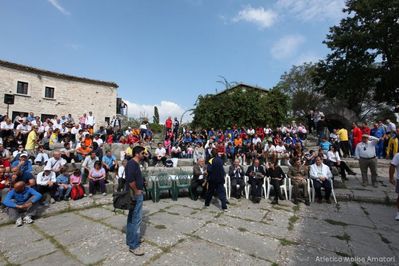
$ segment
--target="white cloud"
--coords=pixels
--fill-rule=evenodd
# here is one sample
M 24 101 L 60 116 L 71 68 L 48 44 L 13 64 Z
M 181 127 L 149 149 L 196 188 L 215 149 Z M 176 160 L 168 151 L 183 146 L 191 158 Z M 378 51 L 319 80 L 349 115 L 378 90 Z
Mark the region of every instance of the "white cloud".
M 319 21 L 332 20 L 337 21 L 342 18 L 345 14 L 341 11 L 345 6 L 345 0 L 278 0 L 276 6 L 277 8 L 282 10 L 282 13 L 288 13 L 289 15 L 293 15 L 303 21 L 307 21 L 314 20 Z
M 248 6 L 243 9 L 239 11 L 237 15 L 231 20 L 234 22 L 239 22 L 243 21 L 253 23 L 257 25 L 262 29 L 264 29 L 272 26 L 275 22 L 277 18 L 277 13 L 270 9 L 265 10 L 263 7 L 258 8 L 254 8 L 250 6 Z
M 70 15 L 70 12 L 68 11 L 63 7 L 61 5 L 59 2 L 59 0 L 48 0 L 49 3 L 58 10 L 65 15 Z
M 305 42 L 305 38 L 301 35 L 287 35 L 281 38 L 272 46 L 271 51 L 272 56 L 277 59 L 286 59 L 292 57 L 297 51 L 300 45 L 304 43 Z
M 143 117 L 143 116 L 149 119 L 151 123 L 153 120 L 154 106 L 157 106 L 160 117 L 160 124 L 164 124 L 165 120 L 170 116 L 173 118 L 176 117 L 180 120 L 182 114 L 187 110 L 181 106 L 173 102 L 169 101 L 163 101 L 159 104 L 150 105 L 146 104 L 140 104 L 134 103 L 126 100 L 122 100 L 128 105 L 128 113 L 129 117 L 132 117 L 137 119 Z M 188 122 L 192 120 L 192 118 L 190 115 L 190 111 L 185 114 L 183 118 L 183 122 Z

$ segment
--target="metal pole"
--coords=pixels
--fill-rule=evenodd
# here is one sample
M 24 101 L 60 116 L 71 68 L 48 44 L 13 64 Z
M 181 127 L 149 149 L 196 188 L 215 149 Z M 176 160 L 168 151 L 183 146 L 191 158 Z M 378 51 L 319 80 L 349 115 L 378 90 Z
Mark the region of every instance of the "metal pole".
M 9 104 L 7 104 L 7 116 L 9 119 Z

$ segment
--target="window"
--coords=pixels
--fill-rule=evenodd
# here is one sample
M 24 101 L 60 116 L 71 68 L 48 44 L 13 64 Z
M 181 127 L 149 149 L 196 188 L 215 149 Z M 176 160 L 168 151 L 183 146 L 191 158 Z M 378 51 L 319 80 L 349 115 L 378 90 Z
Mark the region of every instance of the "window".
M 18 81 L 17 86 L 17 93 L 19 94 L 23 94 L 27 95 L 28 93 L 28 83 L 26 82 Z
M 105 117 L 105 121 L 107 124 L 108 126 L 110 123 L 110 117 Z
M 45 87 L 45 98 L 54 98 L 54 90 L 56 90 L 52 87 Z
M 52 119 L 56 116 L 55 115 L 49 114 L 41 114 L 41 121 L 43 121 L 43 122 L 47 120 L 45 119 Z

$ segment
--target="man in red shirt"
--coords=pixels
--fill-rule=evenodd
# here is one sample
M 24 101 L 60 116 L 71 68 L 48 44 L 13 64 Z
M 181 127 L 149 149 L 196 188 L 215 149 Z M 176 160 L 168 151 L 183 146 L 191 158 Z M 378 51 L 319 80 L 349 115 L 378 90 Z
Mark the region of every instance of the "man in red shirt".
M 169 131 L 167 130 L 172 129 L 172 122 L 173 124 L 171 117 L 169 116 L 166 121 L 165 124 L 166 131 Z
M 362 134 L 365 134 L 370 135 L 370 132 L 371 130 L 368 126 L 367 122 L 364 122 L 362 126 Z
M 357 125 L 354 121 L 352 124 L 352 133 L 353 137 L 352 150 L 354 151 L 356 148 L 357 144 L 361 142 L 362 140 L 362 135 L 363 135 L 362 131 Z

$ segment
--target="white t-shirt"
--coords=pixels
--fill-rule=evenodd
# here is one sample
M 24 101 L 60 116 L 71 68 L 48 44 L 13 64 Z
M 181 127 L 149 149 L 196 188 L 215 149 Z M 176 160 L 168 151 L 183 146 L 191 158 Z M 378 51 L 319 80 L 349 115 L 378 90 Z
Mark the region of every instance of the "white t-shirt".
M 97 143 L 100 147 L 103 145 L 104 141 L 100 138 L 98 139 L 94 139 L 93 141 Z
M 396 154 L 393 159 L 392 158 L 391 164 L 396 167 L 396 179 L 399 180 L 399 153 L 396 153 Z
M 282 146 L 278 145 L 275 147 L 275 151 L 278 153 L 285 153 L 286 151 L 286 150 L 285 146 L 281 145 Z
M 3 121 L 2 123 L 1 121 L 0 127 L 1 129 L 6 130 L 10 130 L 14 129 L 14 125 L 13 123 L 9 124 L 6 123 L 8 122 Z
M 156 148 L 155 153 L 156 157 L 157 156 L 165 157 L 166 153 L 166 152 L 165 148 L 161 147 L 163 148 Z

